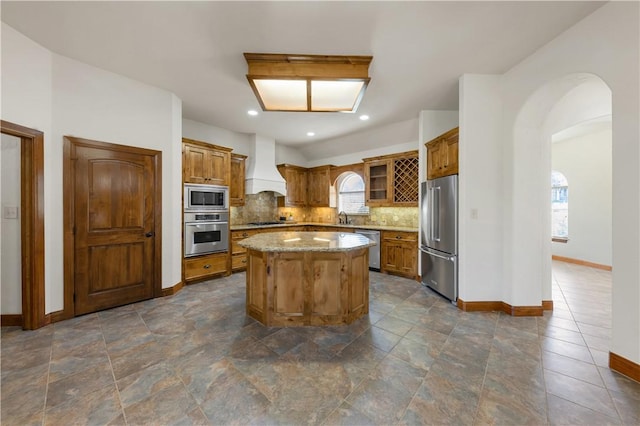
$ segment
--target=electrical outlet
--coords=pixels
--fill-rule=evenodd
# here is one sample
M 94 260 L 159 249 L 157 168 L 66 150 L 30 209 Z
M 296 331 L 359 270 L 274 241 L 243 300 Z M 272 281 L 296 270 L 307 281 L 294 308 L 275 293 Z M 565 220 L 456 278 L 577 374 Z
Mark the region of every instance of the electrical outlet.
M 18 207 L 8 206 L 3 208 L 3 218 L 8 219 L 17 219 L 18 217 Z

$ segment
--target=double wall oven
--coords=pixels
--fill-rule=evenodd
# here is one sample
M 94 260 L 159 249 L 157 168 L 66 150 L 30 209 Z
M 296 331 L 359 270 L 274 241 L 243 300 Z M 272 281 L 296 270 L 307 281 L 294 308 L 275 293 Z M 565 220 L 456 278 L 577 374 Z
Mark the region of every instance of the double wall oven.
M 228 187 L 212 185 L 184 184 L 184 256 L 189 257 L 227 251 L 229 247 L 229 201 Z

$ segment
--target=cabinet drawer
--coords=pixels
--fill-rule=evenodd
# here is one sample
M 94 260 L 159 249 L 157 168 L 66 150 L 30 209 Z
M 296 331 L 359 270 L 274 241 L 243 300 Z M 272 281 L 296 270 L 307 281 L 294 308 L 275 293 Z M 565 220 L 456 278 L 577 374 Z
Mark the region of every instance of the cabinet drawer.
M 382 231 L 382 239 L 385 240 L 400 241 L 413 242 L 417 242 L 417 236 L 418 238 L 417 232 L 404 232 Z
M 232 258 L 232 270 L 237 270 L 246 268 L 247 264 L 247 258 L 246 254 L 241 254 L 239 255 L 233 255 Z
M 231 231 L 231 239 L 237 241 L 244 239 L 257 234 L 260 231 L 256 230 L 234 230 L 236 231 Z
M 227 272 L 227 261 L 228 253 L 225 252 L 198 257 L 185 259 L 184 266 L 185 281 L 189 281 L 214 275 Z
M 246 248 L 237 243 L 243 240 L 232 240 L 231 243 L 231 254 L 233 255 L 242 254 L 246 253 Z

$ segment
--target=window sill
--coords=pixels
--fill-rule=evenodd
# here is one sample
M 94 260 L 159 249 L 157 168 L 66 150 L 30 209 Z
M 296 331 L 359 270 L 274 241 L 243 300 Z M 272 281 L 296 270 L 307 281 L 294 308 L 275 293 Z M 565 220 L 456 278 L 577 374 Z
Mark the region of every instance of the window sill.
M 552 237 L 552 242 L 562 243 L 566 243 L 570 240 L 566 237 Z

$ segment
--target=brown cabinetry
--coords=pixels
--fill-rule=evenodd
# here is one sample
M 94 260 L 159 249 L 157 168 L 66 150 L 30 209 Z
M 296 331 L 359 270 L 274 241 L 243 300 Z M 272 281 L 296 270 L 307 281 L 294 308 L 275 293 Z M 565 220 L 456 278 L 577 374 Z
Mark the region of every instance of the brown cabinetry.
M 381 234 L 381 272 L 397 274 L 413 279 L 417 278 L 417 254 L 418 248 L 416 232 L 401 232 L 383 231 Z
M 367 205 L 372 206 L 418 206 L 419 169 L 418 164 L 418 151 L 411 151 L 403 153 L 364 159 L 365 191 L 365 200 Z
M 221 274 L 228 274 L 228 270 L 227 266 L 228 260 L 228 253 L 224 252 L 184 259 L 184 281 L 187 282 L 202 280 L 214 275 Z
M 183 182 L 188 183 L 207 184 L 211 184 L 228 186 L 230 179 L 230 155 L 231 149 L 189 139 L 183 138 Z
M 365 203 L 370 206 L 389 205 L 391 202 L 392 183 L 391 161 L 388 159 L 364 159 L 365 188 Z
M 307 169 L 307 185 L 308 189 L 307 196 L 307 205 L 311 207 L 330 207 L 330 193 L 329 189 L 331 184 L 330 179 L 330 172 L 331 166 L 328 165 Z
M 286 182 L 286 197 L 278 197 L 278 205 L 281 207 L 303 207 L 307 205 L 307 169 L 302 167 L 286 164 L 282 164 L 277 166 L 280 173 Z
M 249 249 L 248 256 L 246 306 L 247 315 L 268 326 L 280 327 L 287 326 L 318 326 L 348 324 L 369 312 L 369 287 L 368 248 L 339 252 L 263 252 Z
M 239 154 L 232 153 L 230 159 L 230 173 L 229 198 L 230 206 L 244 206 L 245 202 L 245 165 L 247 156 Z
M 231 267 L 233 272 L 243 270 L 246 268 L 247 259 L 246 256 L 246 248 L 242 247 L 238 243 L 244 239 L 249 237 L 255 235 L 261 231 L 258 230 L 238 230 L 234 231 L 231 231 Z
M 458 164 L 458 142 L 459 130 L 457 127 L 431 140 L 425 144 L 427 151 L 427 179 L 431 180 L 440 177 L 457 174 L 459 169 Z

